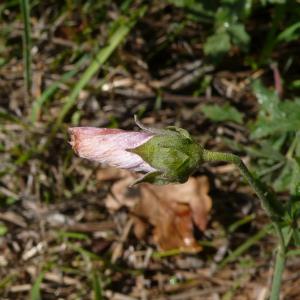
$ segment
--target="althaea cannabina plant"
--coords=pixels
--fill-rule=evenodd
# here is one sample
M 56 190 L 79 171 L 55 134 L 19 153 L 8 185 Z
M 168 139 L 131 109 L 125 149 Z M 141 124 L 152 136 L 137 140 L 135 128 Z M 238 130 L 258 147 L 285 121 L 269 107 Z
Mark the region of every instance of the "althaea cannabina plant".
M 274 226 L 279 239 L 279 245 L 276 258 L 274 275 L 271 292 L 271 300 L 279 300 L 281 280 L 286 258 L 287 245 L 285 245 L 281 224 L 283 213 L 283 208 L 280 202 L 267 191 L 251 174 L 240 158 L 234 154 L 215 152 L 204 149 L 193 139 L 187 131 L 181 128 L 171 127 L 162 130 L 146 128 L 136 120 L 137 125 L 143 130 L 139 132 L 127 131 L 116 129 L 102 129 L 87 127 L 76 127 L 68 129 L 71 135 L 71 144 L 76 153 L 82 157 L 117 167 L 139 172 L 143 172 L 145 174 L 142 178 L 138 179 L 135 183 L 144 181 L 157 184 L 180 183 L 187 181 L 188 177 L 197 169 L 202 162 L 207 161 L 224 161 L 235 164 L 239 169 L 243 176 L 252 187 L 260 199 L 262 205 Z
M 157 184 L 176 183 L 184 183 L 188 178 L 196 169 L 202 161 L 203 149 L 190 135 L 187 131 L 181 128 L 172 127 L 162 130 L 145 127 L 136 120 L 137 125 L 143 130 L 139 132 L 127 131 L 116 129 L 84 127 L 76 127 L 68 129 L 71 135 L 71 144 L 76 153 L 81 157 L 107 164 L 116 167 L 144 173 L 146 174 L 142 177 L 135 182 L 148 182 Z

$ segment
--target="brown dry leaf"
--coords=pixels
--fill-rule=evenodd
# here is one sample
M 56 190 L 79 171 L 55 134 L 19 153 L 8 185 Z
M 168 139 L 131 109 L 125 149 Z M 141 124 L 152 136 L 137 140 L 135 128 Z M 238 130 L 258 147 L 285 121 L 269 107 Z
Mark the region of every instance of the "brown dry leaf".
M 212 201 L 209 195 L 209 182 L 207 176 L 202 176 L 200 177 L 190 177 L 186 183 L 182 184 L 169 185 L 159 186 L 155 186 L 155 192 L 161 200 L 163 197 L 169 201 L 188 204 L 192 212 L 193 221 L 202 232 L 206 229 L 208 218 L 208 214 L 211 209 Z
M 208 214 L 211 208 L 211 198 L 208 196 L 209 188 L 208 178 L 203 176 L 198 178 L 191 177 L 187 183 L 174 185 L 156 186 L 146 184 L 141 187 L 141 198 L 135 207 L 133 211 L 135 215 L 140 217 L 144 222 L 138 220 L 135 224 L 135 233 L 137 237 L 142 237 L 146 231 L 145 220 L 154 227 L 153 234 L 153 240 L 161 249 L 166 250 L 178 248 L 183 251 L 194 252 L 200 251 L 201 247 L 197 243 L 193 234 L 193 222 L 200 230 L 204 231 L 206 227 L 208 219 Z
M 125 206 L 130 208 L 134 206 L 137 200 L 138 201 L 140 197 L 140 196 L 138 187 L 131 188 L 127 187 L 132 184 L 136 178 L 129 174 L 128 176 L 114 183 L 111 188 L 111 194 L 108 195 L 105 199 L 105 204 L 108 210 L 113 212 Z
M 153 227 L 153 240 L 162 250 L 177 249 L 188 252 L 196 252 L 201 250 L 194 237 L 193 226 L 197 226 L 201 231 L 205 230 L 207 225 L 209 212 L 212 204 L 212 199 L 208 196 L 209 190 L 209 184 L 207 176 L 197 177 L 192 177 L 184 184 L 176 184 L 160 186 L 146 184 L 142 184 L 133 188 L 127 188 L 135 179 L 132 174 L 112 184 L 111 194 L 106 197 L 105 201 L 107 208 L 111 211 L 115 211 L 125 206 L 130 208 L 134 215 L 134 231 L 137 238 L 141 239 L 145 237 L 151 223 Z

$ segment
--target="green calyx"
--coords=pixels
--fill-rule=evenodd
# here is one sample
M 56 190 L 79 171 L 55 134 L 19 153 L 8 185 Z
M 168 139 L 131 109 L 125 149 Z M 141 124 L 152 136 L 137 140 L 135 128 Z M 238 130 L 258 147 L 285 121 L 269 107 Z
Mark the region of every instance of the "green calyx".
M 155 134 L 151 139 L 144 144 L 130 151 L 139 155 L 145 161 L 155 169 L 156 171 L 147 174 L 137 182 L 148 182 L 157 184 L 180 183 L 186 182 L 188 178 L 196 169 L 202 161 L 203 149 L 190 135 L 187 131 L 181 128 L 173 127 L 168 127 L 167 129 L 161 130 L 155 129 Z M 153 133 L 153 129 L 149 129 L 144 127 L 142 128 Z

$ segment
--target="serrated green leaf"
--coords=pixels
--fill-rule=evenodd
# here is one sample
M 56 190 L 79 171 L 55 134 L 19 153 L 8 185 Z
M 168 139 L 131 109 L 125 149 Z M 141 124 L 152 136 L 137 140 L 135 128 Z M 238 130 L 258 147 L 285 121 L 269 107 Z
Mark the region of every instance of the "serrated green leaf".
M 279 149 L 276 149 L 271 142 L 271 141 L 268 140 L 264 141 L 264 140 L 260 142 L 260 147 L 256 147 L 246 146 L 244 148 L 247 152 L 249 155 L 260 158 L 271 158 L 272 160 L 279 161 L 285 160 L 285 157 L 280 153 Z
M 251 137 L 253 139 L 257 139 L 265 137 L 269 135 L 280 134 L 291 131 L 295 131 L 300 129 L 300 119 L 286 118 L 278 118 L 271 120 L 267 120 L 260 118 L 259 117 L 255 124 L 252 128 Z
M 261 82 L 261 81 L 257 80 L 252 84 L 253 91 L 257 99 L 260 106 L 259 114 L 264 114 L 262 115 L 268 114 L 273 115 L 277 113 L 278 111 L 279 98 L 275 91 L 267 89 Z
M 258 81 L 253 84 L 253 89 L 258 101 L 260 105 L 259 115 L 256 121 L 253 125 L 251 129 L 251 137 L 256 139 L 265 137 L 269 135 L 280 134 L 287 132 L 294 132 L 300 129 L 300 100 L 296 99 L 293 101 L 288 100 L 284 101 L 280 101 L 278 96 L 275 91 L 270 90 L 265 87 Z
M 226 121 L 232 121 L 241 124 L 243 120 L 243 114 L 239 112 L 236 108 L 228 104 L 226 104 L 222 106 L 218 105 L 203 105 L 201 109 L 202 109 L 202 111 L 206 117 L 213 121 L 219 122 Z

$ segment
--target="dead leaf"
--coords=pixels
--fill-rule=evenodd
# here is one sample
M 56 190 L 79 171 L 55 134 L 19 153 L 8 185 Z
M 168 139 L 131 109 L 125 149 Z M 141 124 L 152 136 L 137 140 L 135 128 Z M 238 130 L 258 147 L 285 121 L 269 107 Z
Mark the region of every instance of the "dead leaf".
M 105 199 L 105 204 L 109 211 L 114 212 L 112 211 L 116 211 L 122 207 L 127 207 L 132 208 L 139 199 L 140 198 L 139 189 L 138 187 L 128 188 L 128 186 L 136 179 L 132 175 L 128 175 L 128 176 L 114 183 L 111 188 L 111 194 L 108 195 Z
M 133 211 L 135 215 L 140 217 L 144 222 L 139 221 L 135 223 L 135 235 L 140 238 L 147 231 L 145 227 L 145 220 L 154 227 L 153 232 L 153 240 L 161 249 L 166 250 L 177 248 L 187 252 L 196 252 L 201 250 L 194 237 L 193 228 L 194 223 L 200 230 L 204 231 L 207 225 L 208 218 L 208 214 L 211 208 L 211 199 L 208 195 L 209 189 L 209 185 L 207 177 L 203 177 L 195 178 L 191 177 L 187 183 L 175 185 L 156 186 L 146 184 L 141 186 L 141 199 L 136 205 Z
M 165 198 L 169 200 L 169 201 L 188 204 L 191 208 L 193 220 L 199 229 L 203 232 L 206 228 L 208 219 L 208 214 L 211 209 L 212 201 L 209 195 L 209 182 L 207 176 L 202 176 L 200 177 L 190 177 L 188 181 L 183 184 L 178 184 L 159 186 L 155 186 L 155 192 L 160 199 Z
M 137 204 L 134 210 L 134 213 L 146 220 L 154 227 L 153 232 L 153 240 L 161 249 L 166 250 L 177 248 L 190 251 L 197 250 L 201 250 L 197 246 L 192 233 L 193 226 L 191 220 L 191 214 L 187 205 L 177 203 L 168 201 L 166 197 L 162 198 L 156 193 L 156 189 L 149 186 L 142 186 L 142 199 Z
M 142 184 L 133 188 L 127 188 L 136 179 L 132 176 L 128 176 L 113 184 L 110 195 L 105 199 L 106 207 L 113 212 L 125 206 L 130 208 L 133 213 L 134 227 L 134 232 L 138 239 L 146 238 L 148 231 L 152 232 L 153 242 L 163 250 L 179 249 L 185 252 L 199 252 L 201 249 L 194 237 L 194 226 L 198 227 L 201 231 L 205 230 L 207 225 L 209 212 L 211 208 L 212 202 L 209 196 L 209 185 L 208 178 L 204 176 L 196 178 L 192 177 L 184 184 L 169 185 L 159 186 L 147 184 Z

